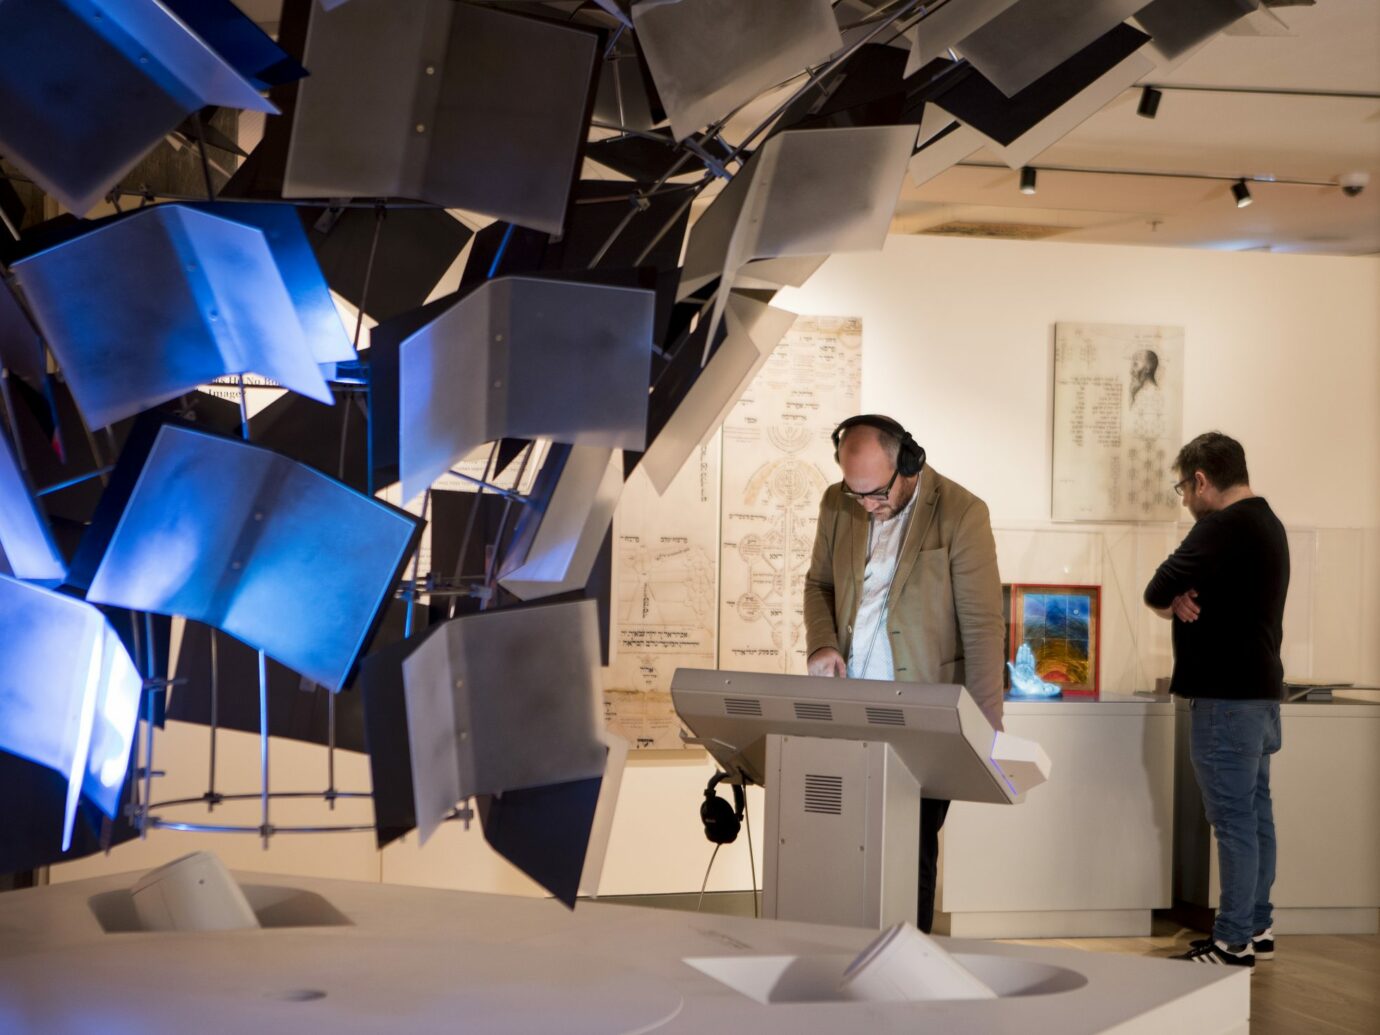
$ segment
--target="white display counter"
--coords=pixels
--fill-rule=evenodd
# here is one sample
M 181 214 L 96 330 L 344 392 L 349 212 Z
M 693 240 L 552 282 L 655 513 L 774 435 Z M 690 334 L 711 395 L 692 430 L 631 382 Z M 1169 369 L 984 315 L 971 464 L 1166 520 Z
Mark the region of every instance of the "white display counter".
M 1281 705 L 1282 749 L 1271 761 L 1271 783 L 1278 849 L 1277 878 L 1271 895 L 1276 908 L 1274 931 L 1283 934 L 1380 934 L 1380 701 L 1363 691 L 1342 692 L 1329 701 L 1300 702 Z M 1203 810 L 1188 751 L 1188 703 L 1178 701 L 1177 722 L 1175 829 L 1175 898 L 1196 906 L 1215 908 L 1218 901 L 1217 848 Z
M 1244 1035 L 1248 1025 L 1251 976 L 1244 970 L 1104 953 L 939 939 L 943 947 L 998 994 L 998 998 L 868 1002 L 841 1000 L 836 983 L 848 961 L 877 936 L 874 930 L 583 903 L 572 913 L 550 900 L 278 876 L 236 875 L 265 927 L 251 930 L 163 933 L 131 931 L 129 889 L 140 875 L 123 874 L 0 895 L 0 1032 L 51 1035 L 122 1032 L 158 1035 L 203 1031 L 274 1033 L 474 1032 L 567 1035 L 650 1032 L 727 1033 L 943 1032 L 947 1035 L 1152 1035 L 1163 1032 Z
M 1004 713 L 1005 730 L 1040 743 L 1053 763 L 1050 778 L 1015 808 L 953 802 L 943 832 L 936 929 L 956 937 L 1021 938 L 1149 935 L 1153 910 L 1170 907 L 1174 760 L 1174 705 L 1166 699 L 1105 695 L 1100 699 L 1075 698 L 1036 702 L 1006 702 Z

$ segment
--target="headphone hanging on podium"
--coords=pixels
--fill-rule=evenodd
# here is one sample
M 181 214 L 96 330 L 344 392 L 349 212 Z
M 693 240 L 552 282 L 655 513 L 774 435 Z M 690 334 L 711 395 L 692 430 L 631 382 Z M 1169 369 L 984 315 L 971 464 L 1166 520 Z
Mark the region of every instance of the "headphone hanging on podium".
M 918 475 L 926 463 L 925 449 L 917 443 L 900 423 L 884 415 L 876 414 L 862 414 L 843 421 L 833 430 L 834 459 L 838 462 L 840 445 L 844 432 L 855 426 L 868 426 L 892 435 L 899 440 L 899 450 L 896 462 L 897 470 L 902 477 Z
M 733 806 L 716 794 L 716 788 L 719 783 L 729 778 L 729 773 L 717 771 L 708 783 L 700 809 L 700 815 L 706 838 L 712 843 L 719 845 L 731 843 L 736 839 L 742 824 L 746 805 L 744 787 L 739 783 L 731 784 L 733 791 Z

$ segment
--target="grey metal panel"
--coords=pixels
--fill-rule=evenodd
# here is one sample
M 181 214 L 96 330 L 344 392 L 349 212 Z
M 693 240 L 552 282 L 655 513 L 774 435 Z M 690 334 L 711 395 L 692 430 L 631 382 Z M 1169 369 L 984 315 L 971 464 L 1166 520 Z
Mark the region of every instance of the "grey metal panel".
M 655 306 L 654 291 L 523 277 L 506 277 L 487 282 L 403 342 L 400 351 L 400 466 L 405 498 L 412 498 L 476 446 L 501 438 L 544 438 L 577 445 L 636 450 L 645 447 L 648 387 Z
M 565 463 L 552 494 L 541 514 L 528 507 L 515 531 L 515 539 L 523 539 L 528 521 L 537 525 L 525 554 L 501 572 L 500 585 L 521 600 L 536 599 L 584 588 L 608 530 L 624 484 L 622 451 L 575 445 Z
M 1008 96 L 1013 96 L 1102 36 L 1146 5 L 1149 0 L 1019 0 L 1015 4 L 960 41 L 957 48 L 982 74 Z
M 959 124 L 946 133 L 937 136 L 914 154 L 909 163 L 909 168 L 912 181 L 915 186 L 920 186 L 937 176 L 982 148 L 988 141 L 983 135 L 965 125 Z
M 242 76 L 165 7 L 154 0 L 54 0 L 43 3 L 11 2 L 0 3 L 0 108 L 6 115 L 0 126 L 0 151 L 73 212 L 84 214 L 154 145 L 189 113 L 211 104 L 277 113 Z
M 419 833 L 423 843 L 458 800 L 472 796 L 591 778 L 603 773 L 607 752 L 600 738 L 601 721 L 597 609 L 592 600 L 483 612 L 438 625 L 403 663 Z
M 727 334 L 667 423 L 648 447 L 639 463 L 659 493 L 664 493 L 695 449 L 715 431 L 795 320 L 795 313 L 772 307 L 732 292 L 726 307 Z
M 636 33 L 676 137 L 680 141 L 769 88 L 790 79 L 809 66 L 820 63 L 843 46 L 829 0 L 756 0 L 749 4 L 734 0 L 643 0 L 631 7 Z
M 113 819 L 126 775 L 143 682 L 116 635 L 97 609 L 75 598 L 0 576 L 0 720 L 0 748 L 65 774 L 68 784 L 62 849 L 69 847 L 78 799 L 83 794 Z
M 66 563 L 54 544 L 48 525 L 32 494 L 6 434 L 0 430 L 0 574 L 29 580 L 58 584 L 66 578 Z
M 1114 67 L 1053 113 L 1003 148 L 994 141 L 987 141 L 994 152 L 1012 169 L 1019 169 L 1102 109 L 1154 68 L 1154 64 L 1144 54 L 1134 53 Z
M 105 426 L 186 392 L 221 375 L 256 371 L 320 402 L 332 401 L 312 347 L 263 230 L 186 206 L 160 204 L 14 263 L 14 273 L 84 417 L 92 428 Z
M 424 198 L 446 206 L 477 210 L 501 219 L 554 234 L 561 234 L 587 130 L 586 120 L 600 51 L 598 35 L 578 28 L 469 5 L 455 5 L 447 61 L 433 120 L 436 128 L 424 179 Z
M 945 56 L 948 50 L 1014 4 L 1017 0 L 949 0 L 930 12 L 907 34 L 912 39 L 912 48 L 904 73 L 907 77 L 936 58 Z
M 915 125 L 789 130 L 776 135 L 760 148 L 691 229 L 679 294 L 683 298 L 717 277 L 723 278 L 712 319 L 711 334 L 718 324 L 733 276 L 745 263 L 760 259 L 877 249 L 884 243 L 916 136 Z
M 1167 59 L 1174 59 L 1260 8 L 1259 0 L 1154 0 L 1136 13 L 1136 20 L 1144 30 L 1152 36 L 1154 48 Z
M 389 0 L 355 0 L 334 10 L 313 9 L 303 61 L 312 73 L 299 84 L 283 186 L 284 197 L 421 196 L 424 167 L 430 141 L 425 131 L 433 125 L 430 110 L 443 72 L 453 4 L 443 0 L 427 0 L 398 4 Z M 430 97 L 422 96 L 424 79 Z
M 599 53 L 597 35 L 582 29 L 445 0 L 421 0 L 400 6 L 393 0 L 358 0 L 334 10 L 315 9 L 308 34 L 305 62 L 313 73 L 300 87 L 286 168 L 284 197 L 403 196 L 476 211 L 552 233 L 561 231 L 586 129 L 585 119 Z
M 340 689 L 348 675 L 410 549 L 419 522 L 415 518 L 350 489 L 305 466 L 248 443 L 168 425 L 159 432 L 91 584 L 87 599 L 137 610 L 184 616 L 220 628 L 327 688 Z

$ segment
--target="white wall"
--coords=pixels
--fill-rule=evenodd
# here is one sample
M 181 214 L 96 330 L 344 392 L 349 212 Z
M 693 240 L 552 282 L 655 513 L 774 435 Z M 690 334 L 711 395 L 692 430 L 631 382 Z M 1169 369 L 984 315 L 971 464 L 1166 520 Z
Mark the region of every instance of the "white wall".
M 1380 334 L 1380 259 L 1228 253 L 1090 245 L 895 237 L 882 253 L 832 257 L 803 289 L 783 292 L 776 304 L 805 313 L 862 316 L 864 323 L 863 402 L 865 409 L 891 413 L 908 424 L 939 469 L 987 499 L 1000 532 L 1004 576 L 1042 564 L 1074 571 L 1096 567 L 1138 592 L 1137 579 L 1161 558 L 1179 530 L 1172 526 L 1052 526 L 1049 516 L 1053 325 L 1060 321 L 1179 324 L 1186 328 L 1185 436 L 1218 427 L 1244 443 L 1255 485 L 1292 529 L 1322 529 L 1310 569 L 1312 668 L 1321 676 L 1342 626 L 1341 646 L 1358 654 L 1348 679 L 1380 684 Z M 476 825 L 467 832 L 453 824 L 423 850 L 412 840 L 379 856 L 366 835 L 281 836 L 264 852 L 250 836 L 214 839 L 157 831 L 148 842 L 54 870 L 54 879 L 141 868 L 210 843 L 233 867 L 357 877 L 515 893 L 538 893 L 533 884 L 488 850 Z M 696 812 L 710 768 L 706 761 L 633 760 L 624 778 L 601 892 L 607 894 L 698 891 L 712 849 L 700 833 Z M 200 793 L 205 781 L 205 731 L 171 727 L 160 742 L 157 764 L 173 773 L 155 796 Z M 316 787 L 324 766 L 316 748 L 274 743 L 275 778 Z M 751 880 L 745 844 L 721 850 L 709 888 L 746 888 Z M 227 762 L 222 783 L 249 791 L 257 786 L 257 755 L 247 737 Z M 1164 647 L 1142 642 L 1139 654 L 1151 660 L 1114 673 L 1125 687 L 1147 685 Z M 1337 550 L 1331 529 L 1359 529 L 1360 547 Z M 761 792 L 753 792 L 753 825 L 760 882 Z M 1150 627 L 1144 613 L 1128 610 L 1125 628 L 1131 637 Z M 368 786 L 362 758 L 347 774 L 355 785 Z M 1107 655 L 1137 651 L 1107 643 Z

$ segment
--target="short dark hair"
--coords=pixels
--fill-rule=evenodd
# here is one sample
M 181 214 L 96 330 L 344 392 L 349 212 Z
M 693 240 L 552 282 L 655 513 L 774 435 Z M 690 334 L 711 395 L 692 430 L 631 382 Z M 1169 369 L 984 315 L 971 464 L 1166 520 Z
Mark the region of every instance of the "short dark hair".
M 1244 450 L 1240 443 L 1228 436 L 1215 430 L 1198 436 L 1185 445 L 1177 455 L 1175 466 L 1180 475 L 1186 478 L 1201 470 L 1210 483 L 1217 489 L 1222 490 L 1250 483 Z

